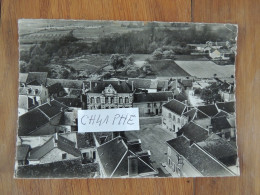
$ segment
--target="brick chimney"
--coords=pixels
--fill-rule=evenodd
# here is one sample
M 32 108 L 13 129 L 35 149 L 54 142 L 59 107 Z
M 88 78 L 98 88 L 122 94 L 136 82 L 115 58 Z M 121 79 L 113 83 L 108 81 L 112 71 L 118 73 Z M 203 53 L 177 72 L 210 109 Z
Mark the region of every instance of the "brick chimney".
M 128 176 L 130 177 L 137 176 L 138 174 L 138 160 L 137 156 L 133 155 L 129 156 L 128 157 Z

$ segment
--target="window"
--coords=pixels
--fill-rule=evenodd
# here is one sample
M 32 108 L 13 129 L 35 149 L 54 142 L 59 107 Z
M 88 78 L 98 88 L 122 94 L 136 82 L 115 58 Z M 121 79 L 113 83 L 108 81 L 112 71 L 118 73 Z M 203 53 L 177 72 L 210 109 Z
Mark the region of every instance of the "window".
M 114 103 L 114 99 L 115 98 L 111 97 L 111 103 Z
M 183 164 L 183 160 L 182 156 L 178 155 L 177 157 L 178 161 L 178 165 L 183 165 L 184 163 Z
M 171 165 L 171 160 L 172 159 L 168 158 L 168 164 Z
M 125 103 L 129 103 L 129 98 L 127 96 L 125 99 Z
M 65 153 L 62 154 L 62 159 L 67 159 L 67 154 Z
M 175 121 L 175 115 L 173 115 L 173 121 Z
M 99 103 L 100 103 L 100 97 L 97 97 L 96 102 Z
M 150 107 L 150 103 L 148 103 L 148 107 Z
M 169 113 L 168 116 L 168 118 L 171 118 L 171 113 Z
M 156 104 L 156 103 L 154 103 L 154 107 L 158 106 Z
M 175 133 L 175 125 L 173 125 L 173 130 Z
M 91 97 L 90 102 L 90 103 L 94 103 L 94 97 Z
M 168 149 L 168 155 L 171 155 L 171 150 L 169 146 Z
M 178 123 L 180 123 L 180 118 L 178 118 Z
M 106 96 L 105 101 L 106 105 L 108 102 L 108 98 Z
M 123 103 L 123 98 L 121 97 L 119 97 L 119 103 Z

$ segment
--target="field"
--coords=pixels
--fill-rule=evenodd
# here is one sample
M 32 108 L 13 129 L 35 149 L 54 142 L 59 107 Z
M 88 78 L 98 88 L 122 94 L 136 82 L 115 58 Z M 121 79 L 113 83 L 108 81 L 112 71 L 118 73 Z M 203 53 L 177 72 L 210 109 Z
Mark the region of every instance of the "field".
M 156 74 L 157 77 L 179 77 L 190 76 L 189 74 L 178 65 L 172 60 L 154 60 L 150 62 L 152 71 Z
M 234 65 L 230 65 L 222 66 L 218 65 L 211 61 L 176 61 L 178 60 L 174 61 L 184 70 L 192 76 L 196 76 L 198 78 L 212 78 L 214 75 L 215 74 L 220 78 L 230 77 L 235 74 L 235 67 Z

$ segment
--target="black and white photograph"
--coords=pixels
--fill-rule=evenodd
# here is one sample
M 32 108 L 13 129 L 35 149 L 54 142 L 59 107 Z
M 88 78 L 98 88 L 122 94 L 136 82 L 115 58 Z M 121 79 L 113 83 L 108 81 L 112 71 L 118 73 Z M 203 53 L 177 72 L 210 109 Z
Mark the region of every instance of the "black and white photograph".
M 103 21 L 32 19 L 20 19 L 18 23 L 19 33 L 19 78 L 18 101 L 18 123 L 16 147 L 15 178 L 106 178 L 211 177 L 240 176 L 237 142 L 236 119 L 236 97 L 235 64 L 238 29 L 237 25 L 217 23 L 187 23 L 124 21 Z M 111 109 L 118 109 L 123 114 L 125 108 L 138 108 L 139 130 L 104 130 L 97 132 L 82 132 L 78 124 L 80 120 L 78 112 L 92 110 L 106 110 L 108 116 L 112 114 Z

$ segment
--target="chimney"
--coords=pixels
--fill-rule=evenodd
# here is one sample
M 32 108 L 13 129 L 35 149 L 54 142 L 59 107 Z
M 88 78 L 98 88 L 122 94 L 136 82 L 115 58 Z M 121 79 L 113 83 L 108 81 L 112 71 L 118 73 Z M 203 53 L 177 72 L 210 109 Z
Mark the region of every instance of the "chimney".
M 128 157 L 128 176 L 130 177 L 137 176 L 138 174 L 138 160 L 137 156 L 133 155 L 129 156 Z
M 213 129 L 212 125 L 209 125 L 208 128 L 208 134 L 210 135 L 212 133 Z
M 134 81 L 132 81 L 132 91 L 134 91 L 134 83 L 133 85 Z
M 90 88 L 89 88 L 91 92 L 92 88 L 92 83 L 93 82 L 89 81 L 90 85 Z

